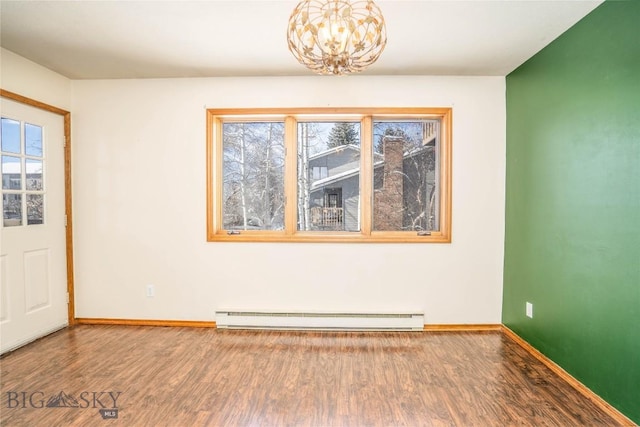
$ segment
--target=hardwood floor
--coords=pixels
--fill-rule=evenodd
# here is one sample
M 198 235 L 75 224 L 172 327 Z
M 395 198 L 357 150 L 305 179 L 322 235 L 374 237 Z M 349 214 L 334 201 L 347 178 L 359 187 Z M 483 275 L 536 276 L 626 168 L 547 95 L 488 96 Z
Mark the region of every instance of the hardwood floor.
M 209 329 L 118 326 L 78 326 L 51 335 L 5 356 L 0 360 L 2 396 L 0 422 L 2 426 L 104 426 L 108 425 L 149 426 L 577 426 L 616 425 L 614 420 L 571 387 L 501 332 L 425 332 L 403 333 L 238 331 Z M 50 402 L 64 407 L 45 407 Z

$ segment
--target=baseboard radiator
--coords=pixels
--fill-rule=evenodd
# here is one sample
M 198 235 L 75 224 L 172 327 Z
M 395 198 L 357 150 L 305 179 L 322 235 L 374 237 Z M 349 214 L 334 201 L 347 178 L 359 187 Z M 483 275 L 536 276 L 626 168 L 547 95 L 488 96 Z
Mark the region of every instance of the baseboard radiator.
M 367 331 L 422 331 L 424 327 L 424 314 L 418 313 L 336 313 L 270 312 L 220 311 L 216 311 L 216 327 L 226 329 L 254 329 L 307 330 L 344 330 Z

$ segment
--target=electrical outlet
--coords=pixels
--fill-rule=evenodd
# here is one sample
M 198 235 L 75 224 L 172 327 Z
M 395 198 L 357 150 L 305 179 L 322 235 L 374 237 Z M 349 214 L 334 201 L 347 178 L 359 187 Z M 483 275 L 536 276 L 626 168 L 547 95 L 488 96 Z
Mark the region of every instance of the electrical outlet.
M 533 318 L 533 304 L 529 302 L 526 302 L 526 316 L 530 318 Z
M 153 284 L 148 284 L 146 288 L 146 293 L 147 297 L 154 297 L 155 295 L 155 288 Z

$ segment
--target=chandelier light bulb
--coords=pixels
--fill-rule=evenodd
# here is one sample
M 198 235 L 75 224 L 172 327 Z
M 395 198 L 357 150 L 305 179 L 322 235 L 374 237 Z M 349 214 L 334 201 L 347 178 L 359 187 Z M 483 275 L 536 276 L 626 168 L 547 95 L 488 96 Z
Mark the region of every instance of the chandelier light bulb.
M 299 62 L 318 74 L 340 75 L 360 72 L 376 61 L 386 46 L 386 29 L 384 19 L 380 10 L 373 0 L 303 0 L 296 7 L 290 17 L 287 35 L 289 49 Z

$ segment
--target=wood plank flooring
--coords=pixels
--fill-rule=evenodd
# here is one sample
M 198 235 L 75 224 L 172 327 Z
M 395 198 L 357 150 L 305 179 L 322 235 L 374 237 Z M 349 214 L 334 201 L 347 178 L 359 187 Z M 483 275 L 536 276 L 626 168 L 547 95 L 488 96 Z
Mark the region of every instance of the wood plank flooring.
M 118 326 L 79 326 L 50 335 L 0 359 L 1 381 L 0 426 L 102 426 L 115 425 L 138 426 L 483 426 L 613 426 L 616 422 L 507 337 L 500 332 L 426 332 L 404 333 L 239 331 L 209 329 Z M 49 403 L 62 407 L 45 407 Z

